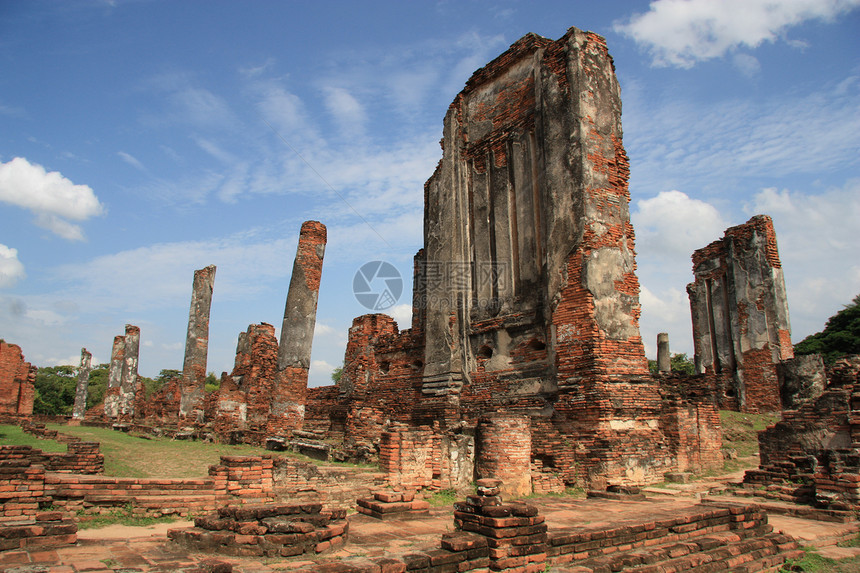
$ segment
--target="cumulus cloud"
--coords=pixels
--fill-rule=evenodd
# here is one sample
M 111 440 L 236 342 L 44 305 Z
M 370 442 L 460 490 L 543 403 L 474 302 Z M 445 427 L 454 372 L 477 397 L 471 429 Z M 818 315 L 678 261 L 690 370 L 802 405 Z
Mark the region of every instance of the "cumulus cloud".
M 0 164 L 0 201 L 20 207 L 28 209 L 36 215 L 36 224 L 43 227 L 64 238 L 71 240 L 83 240 L 83 230 L 66 219 L 81 221 L 103 213 L 104 208 L 91 188 L 86 185 L 77 185 L 57 172 L 49 172 L 40 165 L 31 163 L 24 158 L 17 157 L 8 162 Z
M 639 253 L 651 256 L 668 255 L 680 255 L 687 257 L 696 249 L 706 245 L 720 236 L 727 225 L 718 211 L 713 205 L 697 199 L 692 199 L 684 193 L 676 190 L 659 192 L 656 197 L 637 201 L 638 210 L 631 215 L 636 234 Z
M 16 249 L 0 244 L 0 288 L 14 286 L 20 280 L 26 277 L 24 266 L 18 258 L 18 253 Z
M 650 52 L 655 66 L 674 66 L 688 68 L 701 61 L 720 57 L 741 47 L 754 48 L 765 42 L 773 42 L 781 38 L 786 30 L 808 20 L 830 20 L 859 6 L 860 0 L 655 0 L 647 13 L 633 15 L 628 21 L 615 23 L 614 30 L 631 38 Z

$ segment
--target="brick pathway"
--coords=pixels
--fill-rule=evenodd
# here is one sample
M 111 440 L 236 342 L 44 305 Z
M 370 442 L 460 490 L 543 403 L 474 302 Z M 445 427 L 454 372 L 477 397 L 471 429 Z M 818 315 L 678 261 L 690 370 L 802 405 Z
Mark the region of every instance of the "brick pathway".
M 79 543 L 75 546 L 29 552 L 15 551 L 0 553 L 0 573 L 97 573 L 178 572 L 187 573 L 208 571 L 202 566 L 207 560 L 230 563 L 236 573 L 264 573 L 290 570 L 308 565 L 308 558 L 266 559 L 240 558 L 210 554 L 192 553 L 167 541 L 166 532 L 171 528 L 190 526 L 190 521 L 139 528 L 118 526 L 79 532 Z M 348 542 L 344 547 L 322 556 L 323 560 L 335 560 L 419 551 L 438 547 L 441 534 L 454 530 L 452 514 L 449 508 L 433 508 L 427 518 L 398 521 L 380 521 L 358 513 L 350 516 L 351 527 Z M 576 526 L 609 527 L 650 520 L 677 513 L 695 504 L 695 497 L 680 496 L 669 499 L 651 498 L 647 501 L 618 501 L 598 499 L 576 500 L 549 497 L 529 500 L 540 507 L 550 529 Z M 772 522 L 775 528 L 803 539 L 803 543 L 815 545 L 816 539 L 828 540 L 857 530 L 857 523 L 837 524 L 774 516 Z

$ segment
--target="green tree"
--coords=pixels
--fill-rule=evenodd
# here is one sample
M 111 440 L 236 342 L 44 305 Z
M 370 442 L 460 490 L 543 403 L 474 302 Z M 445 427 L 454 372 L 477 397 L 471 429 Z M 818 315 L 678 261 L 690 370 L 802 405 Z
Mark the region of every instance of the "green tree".
M 670 363 L 671 371 L 687 375 L 691 375 L 695 374 L 695 367 L 693 361 L 688 357 L 686 353 L 675 353 L 670 356 Z M 657 374 L 658 370 L 657 361 L 648 359 L 648 367 L 651 374 Z
M 74 403 L 77 380 L 77 367 L 64 365 L 63 366 L 43 367 L 37 370 L 35 385 L 34 414 L 61 416 L 71 414 Z
M 817 354 L 821 355 L 825 363 L 831 364 L 843 356 L 851 354 L 860 354 L 860 295 L 856 295 L 852 302 L 827 320 L 824 330 L 809 336 L 794 346 L 795 355 Z
M 332 371 L 331 375 L 331 379 L 337 384 L 340 380 L 343 372 L 343 366 L 339 366 L 341 367 L 337 367 Z
M 107 389 L 109 374 L 109 364 L 99 364 L 91 370 L 89 379 L 87 399 L 87 409 L 91 408 L 96 405 L 102 403 Z
M 211 393 L 217 391 L 220 387 L 221 382 L 220 378 L 216 377 L 215 372 L 209 372 L 205 380 L 205 393 Z

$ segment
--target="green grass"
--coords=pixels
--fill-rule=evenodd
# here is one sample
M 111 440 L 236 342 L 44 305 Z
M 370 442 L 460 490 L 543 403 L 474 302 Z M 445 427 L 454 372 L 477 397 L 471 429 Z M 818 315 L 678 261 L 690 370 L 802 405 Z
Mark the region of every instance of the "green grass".
M 456 489 L 443 489 L 435 492 L 427 498 L 426 498 L 430 505 L 435 507 L 448 506 L 452 505 L 456 502 L 464 498 L 464 496 L 460 496 Z
M 121 525 L 137 527 L 144 527 L 160 523 L 171 523 L 177 521 L 177 518 L 172 516 L 150 517 L 135 515 L 133 514 L 133 505 L 129 504 L 124 507 L 115 509 L 108 513 L 94 516 L 89 516 L 84 514 L 78 515 L 78 529 L 95 529 L 115 525 Z
M 100 443 L 100 451 L 105 457 L 105 468 L 104 475 L 116 477 L 160 478 L 198 478 L 207 476 L 209 465 L 218 464 L 221 455 L 260 455 L 268 452 L 263 448 L 245 445 L 229 445 L 180 440 L 158 437 L 147 439 L 132 436 L 112 429 L 81 426 L 48 425 L 52 429 L 57 429 L 64 433 L 77 436 L 86 441 L 95 441 Z
M 45 440 L 24 432 L 19 426 L 7 425 L 0 425 L 0 445 L 25 445 L 48 452 L 65 452 L 67 448 L 66 444 L 60 443 L 53 440 Z
M 837 543 L 838 546 L 848 548 L 856 547 L 860 547 L 860 533 L 854 537 L 850 539 L 843 541 Z
M 734 448 L 739 457 L 748 457 L 758 454 L 758 432 L 774 424 L 780 420 L 780 414 L 753 414 L 722 410 L 720 414 L 723 437 L 723 448 Z
M 822 556 L 815 552 L 814 548 L 803 548 L 806 552 L 803 557 L 787 561 L 785 565 L 780 569 L 780 573 L 798 572 L 817 573 L 860 573 L 860 557 L 854 557 L 836 560 Z

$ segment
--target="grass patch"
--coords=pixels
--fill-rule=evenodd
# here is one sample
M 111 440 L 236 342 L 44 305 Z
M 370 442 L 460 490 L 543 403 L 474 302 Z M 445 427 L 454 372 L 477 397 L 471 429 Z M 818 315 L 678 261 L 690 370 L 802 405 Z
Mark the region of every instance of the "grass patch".
M 132 504 L 127 504 L 125 507 L 115 509 L 108 513 L 93 516 L 79 515 L 78 529 L 95 529 L 115 525 L 121 525 L 137 527 L 144 527 L 161 523 L 171 523 L 177 521 L 177 518 L 172 516 L 150 517 L 133 514 L 134 509 Z
M 723 448 L 733 448 L 740 458 L 758 455 L 758 432 L 778 422 L 781 418 L 780 414 L 753 414 L 722 410 L 720 414 L 723 438 Z
M 0 445 L 23 445 L 32 447 L 47 452 L 67 452 L 67 445 L 53 440 L 42 439 L 30 434 L 24 432 L 21 427 L 12 425 L 0 425 Z
M 86 441 L 95 441 L 100 443 L 100 451 L 105 457 L 105 468 L 104 475 L 116 477 L 159 478 L 194 478 L 207 477 L 209 465 L 218 464 L 222 455 L 259 455 L 268 453 L 264 448 L 246 445 L 230 445 L 170 439 L 161 437 L 141 438 L 110 429 L 93 427 L 49 425 L 50 428 L 59 430 L 64 433 L 77 436 Z
M 860 533 L 854 537 L 850 539 L 838 542 L 836 546 L 848 548 L 856 547 L 860 547 Z
M 433 494 L 426 498 L 430 505 L 435 507 L 448 506 L 452 505 L 458 500 L 459 496 L 457 490 L 453 489 L 443 489 L 433 493 Z
M 860 557 L 854 557 L 836 560 L 822 556 L 816 552 L 811 548 L 804 548 L 806 552 L 803 557 L 787 561 L 780 569 L 780 573 L 800 572 L 815 573 L 860 573 Z

